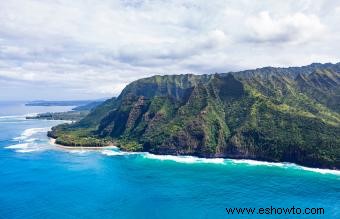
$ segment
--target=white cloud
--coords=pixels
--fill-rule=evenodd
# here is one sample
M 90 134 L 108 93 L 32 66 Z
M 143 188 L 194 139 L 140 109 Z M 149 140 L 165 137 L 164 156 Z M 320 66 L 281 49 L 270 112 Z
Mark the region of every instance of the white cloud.
M 252 17 L 248 19 L 246 24 L 250 28 L 251 34 L 249 37 L 252 40 L 259 42 L 270 42 L 279 43 L 292 42 L 299 43 L 308 42 L 309 40 L 318 39 L 326 34 L 326 29 L 324 25 L 320 21 L 318 17 L 314 15 L 308 15 L 301 13 L 297 13 L 283 17 L 278 18 L 274 18 L 268 11 L 262 11 L 256 16 Z
M 303 65 L 319 61 L 325 62 L 329 61 L 336 62 L 340 60 L 339 1 L 333 0 L 318 1 L 298 0 L 257 1 L 249 0 L 216 0 L 208 2 L 204 0 L 131 1 L 115 0 L 90 1 L 73 0 L 46 1 L 30 0 L 11 0 L 0 2 L 0 79 L 1 83 L 0 92 L 3 93 L 17 82 L 22 85 L 22 89 L 14 89 L 20 97 L 27 94 L 27 98 L 51 98 L 52 89 L 63 87 L 65 96 L 86 98 L 107 95 L 118 94 L 126 84 L 136 79 L 154 74 L 209 73 L 258 67 L 270 65 L 277 66 Z M 36 87 L 39 87 L 46 92 L 31 92 Z

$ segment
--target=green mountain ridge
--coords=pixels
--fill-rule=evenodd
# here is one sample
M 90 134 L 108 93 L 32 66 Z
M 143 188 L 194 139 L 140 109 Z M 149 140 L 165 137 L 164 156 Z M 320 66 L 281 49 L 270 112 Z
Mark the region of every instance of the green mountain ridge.
M 57 139 L 56 143 L 72 146 L 86 145 L 95 146 L 102 146 L 114 142 L 123 150 L 130 151 L 146 151 L 157 154 L 186 155 L 191 155 L 210 158 L 215 157 L 253 159 L 277 162 L 291 162 L 307 166 L 340 169 L 340 105 L 340 63 L 334 64 L 319 64 L 315 63 L 308 66 L 284 68 L 277 68 L 267 67 L 259 69 L 236 72 L 205 75 L 175 75 L 155 76 L 138 80 L 128 85 L 117 98 L 108 100 L 94 109 L 88 116 L 76 123 L 69 125 L 64 124 L 54 127 L 48 135 Z

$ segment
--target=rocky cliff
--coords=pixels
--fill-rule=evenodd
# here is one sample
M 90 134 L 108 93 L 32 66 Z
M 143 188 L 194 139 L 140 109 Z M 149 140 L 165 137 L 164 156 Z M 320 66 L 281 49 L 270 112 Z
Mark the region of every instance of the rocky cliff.
M 220 157 L 253 159 L 271 161 L 292 162 L 308 166 L 340 169 L 340 163 L 340 98 L 340 63 L 336 64 L 314 64 L 302 67 L 286 68 L 266 68 L 237 72 L 203 75 L 177 75 L 155 76 L 135 81 L 128 85 L 122 92 L 118 98 L 106 101 L 78 123 L 54 127 L 49 135 L 57 139 L 57 143 L 68 145 L 103 145 L 114 142 L 124 150 L 135 151 L 147 151 L 157 154 L 192 155 L 203 157 Z

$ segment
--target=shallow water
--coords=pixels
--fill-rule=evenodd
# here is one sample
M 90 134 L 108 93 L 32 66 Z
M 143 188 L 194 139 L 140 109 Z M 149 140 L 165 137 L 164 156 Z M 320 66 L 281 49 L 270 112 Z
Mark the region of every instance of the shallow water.
M 244 160 L 205 159 L 186 156 L 163 156 L 146 153 L 124 153 L 114 147 L 98 151 L 78 150 L 63 150 L 52 145 L 46 135 L 46 131 L 52 126 L 61 122 L 59 121 L 26 120 L 23 115 L 34 112 L 34 108 L 21 106 L 16 108 L 16 103 L 1 103 L 0 109 L 0 218 L 239 218 L 271 218 L 267 215 L 256 215 L 232 216 L 227 214 L 225 208 L 230 207 L 275 207 L 324 208 L 325 215 L 277 215 L 272 218 L 333 218 L 340 218 L 339 202 L 340 196 L 340 176 L 339 171 L 306 168 L 291 164 L 272 163 Z M 52 111 L 52 108 L 39 108 L 39 112 Z

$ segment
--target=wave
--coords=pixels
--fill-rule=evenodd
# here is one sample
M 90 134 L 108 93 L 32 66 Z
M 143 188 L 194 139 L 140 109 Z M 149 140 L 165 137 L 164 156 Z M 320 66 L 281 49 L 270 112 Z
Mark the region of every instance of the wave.
M 198 163 L 209 163 L 220 164 L 224 164 L 224 159 L 220 158 L 200 158 L 192 156 L 184 156 L 164 155 L 157 155 L 146 152 L 128 152 L 122 151 L 118 150 L 102 150 L 101 153 L 108 156 L 124 156 L 135 155 L 139 155 L 146 159 L 151 159 L 165 161 L 174 161 L 180 163 L 185 163 L 189 164 Z
M 19 144 L 11 145 L 4 148 L 11 149 L 12 149 L 16 151 L 16 152 L 23 153 L 27 153 L 32 152 L 45 150 L 47 149 L 46 146 L 41 145 L 34 143 L 21 143 Z
M 26 142 L 28 143 L 23 143 L 11 145 L 4 148 L 15 150 L 15 152 L 24 153 L 34 152 L 47 150 L 52 148 L 48 146 L 48 144 L 37 143 L 31 142 Z
M 146 152 L 126 152 L 118 150 L 102 150 L 101 153 L 108 156 L 124 156 L 135 155 L 137 154 L 141 156 L 146 159 L 149 159 L 165 161 L 173 161 L 178 163 L 191 164 L 199 163 L 212 164 L 222 164 L 226 165 L 228 164 L 235 165 L 239 165 L 258 166 L 278 167 L 280 168 L 301 170 L 305 171 L 309 171 L 317 173 L 326 174 L 340 175 L 340 171 L 338 170 L 325 169 L 313 168 L 305 167 L 291 163 L 285 163 L 261 161 L 252 160 L 244 159 L 234 159 L 212 158 L 202 158 L 191 156 L 186 156 L 164 155 L 157 155 Z
M 6 119 L 21 118 L 25 116 L 26 115 L 11 115 L 9 116 L 0 116 L 0 119 Z
M 286 163 L 278 163 L 262 161 L 253 160 L 243 159 L 225 159 L 228 161 L 233 164 L 244 164 L 252 166 L 273 166 L 282 167 L 288 164 Z
M 165 155 L 157 155 L 149 153 L 145 153 L 144 155 L 143 153 L 143 157 L 148 159 L 152 159 L 163 160 L 161 161 L 167 160 L 174 161 L 180 163 L 185 163 L 189 164 L 198 163 L 206 163 L 221 164 L 225 164 L 224 159 L 222 158 L 200 158 L 192 156 L 183 156 Z
M 13 149 L 23 149 L 28 147 L 29 143 L 23 143 L 19 144 L 11 145 L 4 148 Z
M 6 148 L 15 150 L 16 152 L 23 153 L 27 153 L 31 152 L 38 151 L 46 150 L 50 148 L 47 143 L 42 143 L 40 138 L 35 138 L 34 136 L 39 133 L 44 133 L 51 129 L 48 127 L 43 127 L 41 128 L 30 128 L 26 129 L 22 132 L 20 136 L 13 138 L 14 141 L 18 141 L 20 143 L 4 147 Z
M 278 163 L 262 161 L 250 160 L 243 159 L 239 160 L 229 159 L 225 159 L 227 160 L 231 163 L 236 164 L 246 164 L 250 166 L 272 166 L 284 168 L 289 169 L 289 168 L 294 169 L 308 171 L 324 174 L 327 174 L 340 175 L 340 171 L 338 170 L 326 169 L 314 168 L 301 166 L 293 163 L 288 163 L 286 162 Z
M 85 154 L 91 152 L 90 150 L 86 149 L 71 149 L 73 150 L 65 149 L 58 149 L 68 153 L 77 154 Z
M 22 149 L 16 150 L 16 152 L 23 153 L 28 153 L 37 151 L 41 151 L 33 148 L 30 149 Z
M 0 121 L 3 122 L 9 121 L 13 121 L 16 120 L 14 121 L 21 120 L 26 120 L 26 115 L 14 115 L 12 116 L 0 116 Z
M 45 132 L 49 131 L 50 129 L 49 127 L 45 127 L 43 128 L 30 128 L 23 131 L 20 136 L 13 138 L 13 140 L 24 140 L 28 141 L 27 139 L 34 135 L 38 133 Z
M 0 121 L 13 120 L 26 120 L 26 117 L 29 116 L 35 116 L 39 113 L 30 113 L 28 114 L 14 115 L 0 116 Z
M 317 168 L 313 168 L 305 167 L 293 164 L 291 165 L 296 167 L 293 168 L 300 169 L 306 171 L 317 172 L 315 173 L 326 174 L 331 174 L 340 176 L 340 172 L 339 170 L 323 169 Z
M 101 153 L 108 156 L 126 156 L 130 155 L 143 154 L 143 152 L 126 152 L 118 150 L 102 150 Z

